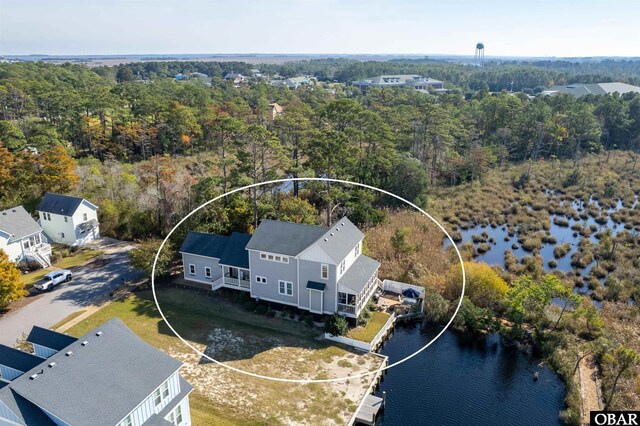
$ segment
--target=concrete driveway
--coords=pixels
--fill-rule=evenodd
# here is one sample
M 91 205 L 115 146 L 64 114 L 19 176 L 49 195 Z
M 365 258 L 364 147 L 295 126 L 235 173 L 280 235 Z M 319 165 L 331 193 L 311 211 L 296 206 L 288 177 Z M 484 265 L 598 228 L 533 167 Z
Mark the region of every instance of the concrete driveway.
M 28 297 L 36 299 L 21 308 L 0 317 L 0 343 L 13 346 L 23 333 L 28 333 L 34 325 L 48 328 L 75 312 L 86 308 L 92 305 L 99 305 L 108 300 L 110 292 L 122 285 L 124 279 L 130 281 L 139 277 L 140 273 L 131 269 L 127 252 L 133 247 L 127 243 L 117 243 L 106 247 L 100 247 L 105 253 L 86 265 L 72 269 L 73 277 L 72 281 L 61 284 L 49 292 L 32 294 Z

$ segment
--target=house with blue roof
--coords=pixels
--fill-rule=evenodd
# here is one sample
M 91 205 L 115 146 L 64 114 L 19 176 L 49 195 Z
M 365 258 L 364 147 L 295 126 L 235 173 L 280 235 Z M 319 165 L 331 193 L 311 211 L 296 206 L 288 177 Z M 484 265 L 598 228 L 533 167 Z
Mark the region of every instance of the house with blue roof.
M 362 242 L 365 235 L 346 216 L 329 227 L 325 227 L 272 220 L 262 220 L 254 234 L 233 233 L 230 237 L 189 231 L 180 249 L 184 268 L 184 279 L 201 284 L 212 290 L 230 288 L 248 292 L 252 298 L 298 308 L 316 314 L 330 314 L 337 313 L 356 319 L 378 287 L 383 287 L 378 277 L 379 262 L 362 254 Z
M 51 193 L 46 193 L 36 209 L 39 216 L 39 222 L 44 232 L 51 241 L 72 246 L 81 246 L 100 238 L 100 233 L 98 217 L 98 206 L 83 198 Z

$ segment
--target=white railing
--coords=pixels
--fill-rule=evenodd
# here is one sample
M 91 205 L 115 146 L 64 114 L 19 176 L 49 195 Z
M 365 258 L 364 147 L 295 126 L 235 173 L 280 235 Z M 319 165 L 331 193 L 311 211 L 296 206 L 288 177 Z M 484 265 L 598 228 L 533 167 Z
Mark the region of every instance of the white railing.
M 51 266 L 50 258 L 51 252 L 51 245 L 47 243 L 42 243 L 35 246 L 27 247 L 24 251 L 25 256 L 31 257 L 36 260 L 41 267 L 45 268 Z
M 223 281 L 223 277 L 219 277 L 211 283 L 212 290 L 216 290 L 222 283 Z
M 241 279 L 240 282 L 240 287 L 246 288 L 250 288 L 250 281 L 248 280 Z
M 329 333 L 325 333 L 325 339 L 345 344 L 360 350 L 371 352 L 376 349 L 381 341 L 395 324 L 397 317 L 394 312 L 388 319 L 371 341 L 372 342 L 366 342 L 344 336 L 334 336 Z
M 239 286 L 239 279 L 237 278 L 228 277 L 224 277 L 224 284 L 230 285 Z

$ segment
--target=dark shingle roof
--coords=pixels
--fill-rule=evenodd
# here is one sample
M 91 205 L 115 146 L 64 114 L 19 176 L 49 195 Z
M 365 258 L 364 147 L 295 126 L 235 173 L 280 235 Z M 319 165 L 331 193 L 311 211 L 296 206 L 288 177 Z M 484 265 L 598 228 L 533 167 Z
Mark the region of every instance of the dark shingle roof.
M 41 357 L 13 348 L 0 344 L 0 364 L 4 365 L 22 372 L 28 371 L 42 363 L 45 359 Z
M 359 293 L 364 287 L 367 282 L 379 267 L 380 263 L 377 261 L 364 255 L 360 255 L 338 281 L 338 285 L 343 286 L 357 293 Z
M 83 198 L 69 196 L 51 193 L 46 193 L 45 195 L 37 207 L 38 211 L 46 212 L 54 214 L 59 214 L 67 216 L 73 215 L 74 213 L 84 200 Z
M 81 337 L 66 348 L 47 359 L 45 363 L 56 362 L 55 367 L 49 368 L 43 364 L 17 378 L 1 391 L 10 389 L 68 424 L 114 425 L 120 421 L 158 387 L 162 383 L 181 367 L 181 363 L 144 342 L 139 338 L 118 319 L 113 319 Z M 45 370 L 34 380 L 30 380 L 29 375 L 39 372 Z M 74 352 L 70 357 L 64 354 L 69 350 Z M 103 331 L 102 336 L 96 336 L 97 331 Z M 89 342 L 85 347 L 80 344 L 84 341 Z
M 223 254 L 220 260 L 220 264 L 238 267 L 248 269 L 249 267 L 248 253 L 246 247 L 252 236 L 248 234 L 234 232 L 230 237 Z
M 229 237 L 212 234 L 203 233 L 194 231 L 189 231 L 180 249 L 181 253 L 193 254 L 220 259 L 224 252 L 226 246 L 229 241 Z
M 31 343 L 46 347 L 54 350 L 59 351 L 78 340 L 74 337 L 47 329 L 36 326 L 33 327 L 26 340 Z
M 260 224 L 253 235 L 246 248 L 249 249 L 263 251 L 293 256 L 297 255 L 315 242 L 327 232 L 327 228 L 302 224 L 264 219 Z
M 34 234 L 42 231 L 42 228 L 38 224 L 26 211 L 21 205 L 13 208 L 1 211 L 0 212 L 0 230 L 10 235 L 9 241 L 14 241 L 26 236 Z
M 331 226 L 319 240 L 317 244 L 336 262 L 341 262 L 351 250 L 353 250 L 357 243 L 364 238 L 364 234 L 346 217 L 342 218 Z
M 310 289 L 324 291 L 326 287 L 326 285 L 327 284 L 313 281 L 308 281 L 306 287 L 308 289 Z

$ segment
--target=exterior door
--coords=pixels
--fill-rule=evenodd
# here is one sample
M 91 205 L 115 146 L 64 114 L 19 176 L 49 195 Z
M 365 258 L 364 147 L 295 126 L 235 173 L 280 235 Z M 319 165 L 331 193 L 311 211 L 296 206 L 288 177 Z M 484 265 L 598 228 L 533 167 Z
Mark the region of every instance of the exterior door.
M 310 300 L 309 304 L 311 312 L 318 313 L 322 314 L 323 308 L 323 300 L 324 292 L 322 291 L 309 289 L 309 294 Z

